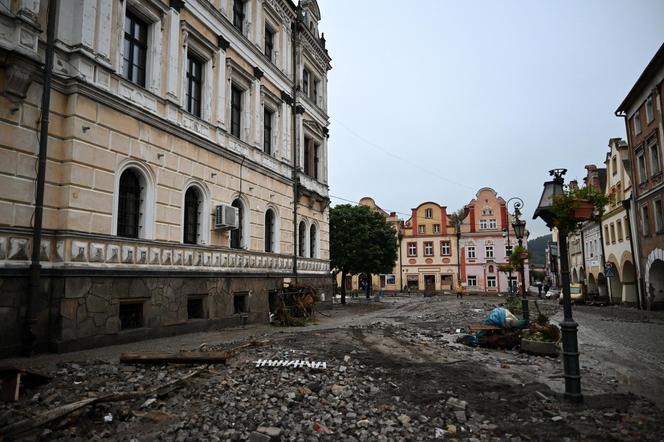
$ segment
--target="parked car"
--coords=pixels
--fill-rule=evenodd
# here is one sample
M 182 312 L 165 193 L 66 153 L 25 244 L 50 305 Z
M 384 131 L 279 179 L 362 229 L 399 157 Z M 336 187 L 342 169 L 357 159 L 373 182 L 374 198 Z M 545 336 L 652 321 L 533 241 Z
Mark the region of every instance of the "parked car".
M 558 299 L 560 295 L 560 290 L 555 288 L 551 288 L 546 292 L 545 297 L 547 299 Z
M 572 303 L 585 303 L 587 299 L 586 285 L 582 284 L 570 284 L 570 298 Z M 560 303 L 562 303 L 562 298 L 560 298 Z

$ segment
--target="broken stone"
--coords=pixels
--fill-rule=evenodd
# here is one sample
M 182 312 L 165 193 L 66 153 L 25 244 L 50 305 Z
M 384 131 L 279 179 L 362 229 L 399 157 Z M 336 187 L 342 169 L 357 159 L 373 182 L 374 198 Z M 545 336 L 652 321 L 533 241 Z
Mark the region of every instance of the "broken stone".
M 410 425 L 411 419 L 408 415 L 402 414 L 397 419 L 404 427 L 408 427 Z
M 455 413 L 456 420 L 460 423 L 465 423 L 466 421 L 467 420 L 465 411 L 460 410 L 456 410 Z
M 465 410 L 467 406 L 467 402 L 462 400 L 460 400 L 454 397 L 450 397 L 447 401 L 446 403 L 448 407 L 458 410 L 465 411 Z

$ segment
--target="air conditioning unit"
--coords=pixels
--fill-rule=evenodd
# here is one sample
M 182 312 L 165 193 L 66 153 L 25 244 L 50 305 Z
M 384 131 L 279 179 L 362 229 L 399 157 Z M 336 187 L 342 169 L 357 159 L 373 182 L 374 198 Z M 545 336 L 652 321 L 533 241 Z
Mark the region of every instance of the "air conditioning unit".
M 221 205 L 217 205 L 215 209 L 215 218 L 214 229 L 239 229 L 239 209 L 230 205 L 223 204 Z

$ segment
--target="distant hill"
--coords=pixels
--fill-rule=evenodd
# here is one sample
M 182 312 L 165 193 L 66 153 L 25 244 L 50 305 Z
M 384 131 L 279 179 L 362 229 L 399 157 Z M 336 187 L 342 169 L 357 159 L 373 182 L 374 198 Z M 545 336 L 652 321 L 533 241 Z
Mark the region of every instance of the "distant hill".
M 538 265 L 545 265 L 545 250 L 548 244 L 552 240 L 552 235 L 548 234 L 528 241 L 529 261 L 531 264 Z

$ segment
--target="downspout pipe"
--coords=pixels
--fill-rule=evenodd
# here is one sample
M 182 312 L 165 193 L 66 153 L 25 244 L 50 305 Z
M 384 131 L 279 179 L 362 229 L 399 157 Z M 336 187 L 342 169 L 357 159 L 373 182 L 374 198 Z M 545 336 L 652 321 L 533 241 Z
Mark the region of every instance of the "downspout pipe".
M 47 37 L 43 78 L 43 85 L 41 109 L 41 118 L 38 159 L 33 235 L 32 243 L 31 264 L 29 270 L 29 285 L 26 300 L 26 308 L 24 321 L 23 350 L 25 356 L 33 356 L 36 338 L 34 333 L 33 326 L 36 322 L 33 304 L 40 294 L 41 270 L 40 258 L 43 223 L 43 210 L 48 142 L 50 103 L 50 93 L 51 89 L 54 49 L 54 39 L 57 4 L 57 0 L 49 0 L 48 5 Z

